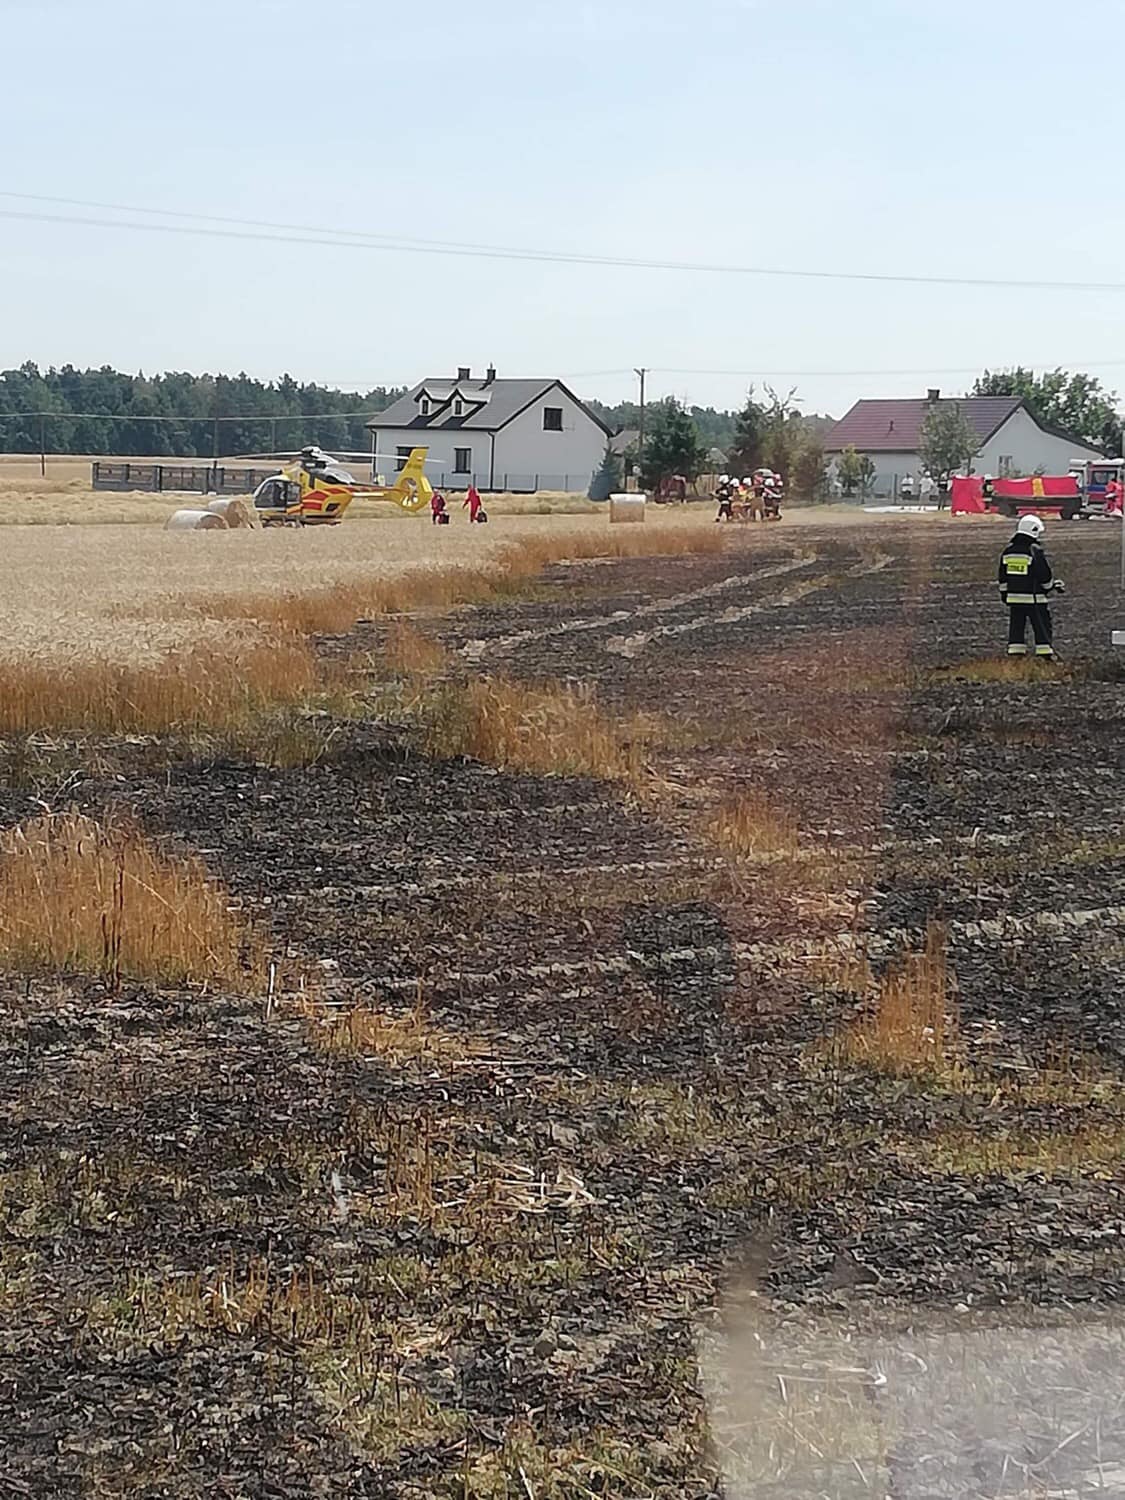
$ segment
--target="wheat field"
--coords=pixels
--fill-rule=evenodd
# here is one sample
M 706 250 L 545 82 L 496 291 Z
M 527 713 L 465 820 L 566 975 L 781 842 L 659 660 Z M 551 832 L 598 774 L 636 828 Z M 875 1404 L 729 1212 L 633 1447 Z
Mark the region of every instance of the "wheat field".
M 519 514 L 505 512 L 490 500 L 491 524 L 471 528 L 455 509 L 453 525 L 434 528 L 427 515 L 409 516 L 384 503 L 387 520 L 368 525 L 350 514 L 341 527 L 168 534 L 162 526 L 182 496 L 94 494 L 86 490 L 88 467 L 84 462 L 49 460 L 47 479 L 39 477 L 37 460 L 0 464 L 0 662 L 31 661 L 75 666 L 90 659 L 126 666 L 158 661 L 173 652 L 205 648 L 236 654 L 312 600 L 327 629 L 347 628 L 347 609 L 390 597 L 390 581 L 401 580 L 398 596 L 409 601 L 411 579 L 423 604 L 433 592 L 434 573 L 453 581 L 512 567 L 513 555 L 528 553 L 527 571 L 556 557 L 597 555 L 617 551 L 695 550 L 715 543 L 708 512 L 659 513 L 644 528 L 610 527 L 604 506 L 582 513 Z M 336 627 L 322 605 L 333 594 L 344 603 L 344 623 Z
M 187 493 L 105 492 L 91 489 L 91 458 L 47 456 L 45 476 L 37 456 L 0 454 L 0 525 L 162 525 L 176 507 L 200 502 L 200 496 Z M 493 494 L 488 499 L 489 514 L 532 515 L 574 514 L 596 517 L 606 508 L 588 501 L 580 494 L 547 491 L 534 494 Z M 348 512 L 348 521 L 381 521 L 401 519 L 402 513 L 392 502 L 356 499 Z M 130 460 L 137 463 L 206 464 L 206 460 L 164 459 L 158 457 Z M 451 507 L 455 514 L 460 510 L 459 497 L 454 495 Z M 257 469 L 270 467 L 258 462 Z

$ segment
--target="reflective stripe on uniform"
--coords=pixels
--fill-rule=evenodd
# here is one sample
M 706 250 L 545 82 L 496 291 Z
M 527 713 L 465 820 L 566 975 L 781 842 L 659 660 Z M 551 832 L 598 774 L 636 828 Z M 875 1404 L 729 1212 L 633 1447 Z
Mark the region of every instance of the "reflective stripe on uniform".
M 1010 644 L 1007 649 L 1008 655 L 1013 656 L 1021 656 L 1027 654 L 1027 648 L 1026 644 Z
M 1049 645 L 1037 645 L 1034 653 L 1038 656 L 1054 656 L 1053 647 Z
M 1032 605 L 1040 601 L 1037 595 L 1030 594 L 1016 593 L 1008 592 L 1005 601 L 1008 605 Z
M 1032 558 L 1025 554 L 1006 554 L 1003 559 L 1003 564 L 1005 571 L 1013 575 L 1026 575 L 1029 571 Z

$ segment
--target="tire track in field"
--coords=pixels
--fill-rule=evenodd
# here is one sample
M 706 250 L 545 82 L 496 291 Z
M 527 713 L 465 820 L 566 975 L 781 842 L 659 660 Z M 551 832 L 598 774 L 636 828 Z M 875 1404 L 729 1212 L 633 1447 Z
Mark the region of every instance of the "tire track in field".
M 839 574 L 825 575 L 796 583 L 775 597 L 728 609 L 717 615 L 709 615 L 626 636 L 611 636 L 602 644 L 605 651 L 631 659 L 654 641 L 683 635 L 713 626 L 738 623 L 759 614 L 790 607 L 812 594 L 833 586 L 845 579 L 854 579 L 883 571 L 893 560 L 892 555 L 880 553 L 873 561 L 858 564 Z M 768 576 L 764 572 L 757 577 Z
M 490 654 L 502 654 L 531 642 L 568 634 L 595 630 L 640 618 L 663 614 L 713 597 L 736 588 L 750 585 L 759 580 L 782 576 L 814 563 L 818 559 L 814 552 L 801 552 L 785 562 L 761 569 L 750 575 L 734 575 L 691 591 L 646 603 L 632 610 L 621 610 L 605 615 L 567 620 L 547 626 L 526 629 L 500 637 L 471 639 L 461 647 L 460 654 L 475 662 Z
M 408 975 L 384 974 L 363 979 L 364 987 L 415 994 L 422 985 L 438 983 L 485 992 L 518 984 L 530 986 L 561 979 L 571 981 L 624 975 L 642 970 L 663 971 L 674 965 L 713 965 L 724 962 L 788 964 L 813 961 L 835 954 L 862 954 L 879 959 L 892 957 L 917 942 L 917 932 L 902 926 L 874 932 L 841 931 L 821 935 L 716 945 L 688 945 L 649 955 L 629 949 L 617 954 L 597 954 L 585 959 L 476 970 L 456 968 Z M 1045 910 L 1027 916 L 950 922 L 947 926 L 951 949 L 961 942 L 1006 942 L 1026 936 L 1125 927 L 1125 905 L 1058 911 Z

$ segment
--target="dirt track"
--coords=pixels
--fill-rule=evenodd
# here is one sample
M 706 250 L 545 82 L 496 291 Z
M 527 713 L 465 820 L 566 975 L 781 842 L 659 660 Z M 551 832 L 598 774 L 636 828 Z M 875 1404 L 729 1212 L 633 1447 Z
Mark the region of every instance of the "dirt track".
M 1125 822 L 1121 810 L 1123 677 L 1108 648 L 1117 552 L 1104 530 L 1058 527 L 1052 551 L 1071 592 L 1057 614 L 1066 670 L 1013 681 L 979 680 L 978 661 L 1000 654 L 1004 625 L 992 573 L 1003 531 L 941 522 L 736 533 L 723 556 L 558 567 L 530 599 L 419 623 L 451 652 L 456 671 L 588 684 L 612 714 L 651 714 L 665 725 L 640 796 L 604 783 L 429 763 L 387 725 L 350 725 L 322 765 L 283 773 L 227 763 L 145 771 L 140 753 L 121 751 L 115 773 L 73 776 L 64 795 L 95 811 L 125 803 L 152 831 L 197 849 L 279 941 L 321 972 L 330 1008 L 362 1004 L 399 1021 L 344 1050 L 322 1046 L 326 1026 L 246 1000 L 36 982 L 10 990 L 3 1008 L 0 1145 L 0 1493 L 38 1495 L 712 1495 L 720 1482 L 699 1389 L 694 1342 L 751 1246 L 757 1285 L 777 1307 L 876 1309 L 1115 1304 L 1125 1292 L 1121 1174 L 1125 1156 Z M 866 1003 L 839 976 L 857 946 L 879 967 L 922 943 L 929 923 L 943 926 L 959 1015 L 956 1073 L 898 1077 L 844 1060 L 832 1047 Z M 734 860 L 706 831 L 727 800 L 749 790 L 796 819 L 797 846 L 770 858 Z M 7 822 L 64 793 L 9 776 L 0 793 Z M 328 657 L 382 648 L 380 629 L 321 644 Z

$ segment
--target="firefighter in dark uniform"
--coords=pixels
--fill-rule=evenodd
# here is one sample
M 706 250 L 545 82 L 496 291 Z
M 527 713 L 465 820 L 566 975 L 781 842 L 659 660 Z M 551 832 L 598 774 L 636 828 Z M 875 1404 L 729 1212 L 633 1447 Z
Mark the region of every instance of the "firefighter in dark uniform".
M 716 497 L 718 504 L 718 510 L 715 518 L 716 522 L 724 521 L 729 522 L 733 520 L 732 506 L 734 491 L 733 483 L 728 475 L 720 475 L 716 493 Z
M 1041 542 L 1045 527 L 1041 517 L 1026 514 L 1020 520 L 1015 534 L 1004 550 L 999 562 L 998 579 L 1002 599 L 1009 611 L 1008 655 L 1014 657 L 1027 656 L 1026 630 L 1030 623 L 1034 638 L 1034 653 L 1037 658 L 1050 659 L 1054 658 L 1050 597 L 1066 590 L 1061 580 L 1056 580 Z

